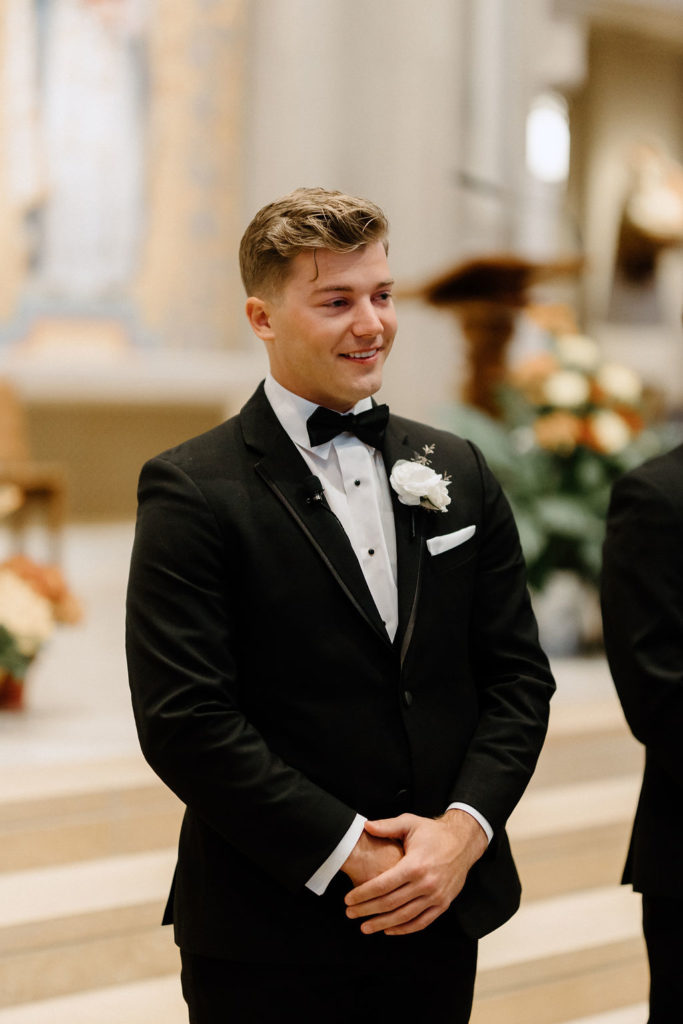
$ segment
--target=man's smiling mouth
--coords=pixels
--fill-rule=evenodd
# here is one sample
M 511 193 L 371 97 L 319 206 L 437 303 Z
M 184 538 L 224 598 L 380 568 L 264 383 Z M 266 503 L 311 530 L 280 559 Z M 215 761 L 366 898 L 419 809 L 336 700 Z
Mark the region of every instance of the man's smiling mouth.
M 379 348 L 373 348 L 365 351 L 350 353 L 342 353 L 343 357 L 346 358 L 356 360 L 362 360 L 372 358 L 379 352 Z

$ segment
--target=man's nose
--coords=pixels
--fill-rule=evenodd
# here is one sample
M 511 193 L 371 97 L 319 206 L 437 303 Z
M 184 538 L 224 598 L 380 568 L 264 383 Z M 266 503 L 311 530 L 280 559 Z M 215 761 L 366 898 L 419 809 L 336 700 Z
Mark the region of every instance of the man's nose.
M 352 332 L 356 337 L 373 337 L 382 332 L 383 328 L 382 322 L 372 304 L 368 303 L 359 306 L 353 323 Z

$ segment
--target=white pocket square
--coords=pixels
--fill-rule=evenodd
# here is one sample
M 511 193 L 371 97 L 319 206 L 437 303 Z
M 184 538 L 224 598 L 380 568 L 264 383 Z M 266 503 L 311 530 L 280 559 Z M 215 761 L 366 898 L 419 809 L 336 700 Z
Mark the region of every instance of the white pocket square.
M 476 525 L 471 525 L 451 533 L 430 538 L 426 542 L 429 551 L 431 555 L 439 555 L 469 540 L 474 534 L 476 530 Z

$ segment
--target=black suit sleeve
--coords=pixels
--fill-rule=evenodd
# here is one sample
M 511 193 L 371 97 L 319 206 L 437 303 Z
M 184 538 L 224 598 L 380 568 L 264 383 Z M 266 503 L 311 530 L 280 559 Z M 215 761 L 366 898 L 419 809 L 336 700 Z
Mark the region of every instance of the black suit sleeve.
M 614 486 L 609 510 L 603 562 L 602 605 L 606 652 L 614 681 L 629 725 L 636 738 L 647 746 L 648 753 L 678 784 L 683 784 L 683 759 L 681 755 L 681 725 L 683 721 L 683 505 L 680 482 L 675 479 L 676 464 L 660 462 L 653 471 L 635 472 L 619 480 Z M 667 476 L 665 465 L 672 471 Z
M 242 854 L 289 888 L 301 887 L 335 847 L 354 819 L 354 811 L 313 783 L 273 753 L 240 710 L 240 689 L 249 683 L 239 675 L 234 654 L 238 644 L 235 609 L 241 598 L 234 581 L 238 553 L 218 524 L 197 485 L 172 462 L 159 457 L 145 466 L 140 479 L 138 516 L 127 599 L 127 653 L 134 710 L 142 749 L 151 766 L 187 806 Z

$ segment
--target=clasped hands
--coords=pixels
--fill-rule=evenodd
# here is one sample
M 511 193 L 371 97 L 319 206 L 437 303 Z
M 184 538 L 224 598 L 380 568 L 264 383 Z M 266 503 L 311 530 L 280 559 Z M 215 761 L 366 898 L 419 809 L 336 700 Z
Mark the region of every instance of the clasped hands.
M 389 935 L 404 935 L 422 930 L 444 912 L 463 888 L 469 869 L 487 848 L 487 835 L 473 816 L 460 809 L 450 809 L 438 820 L 405 813 L 395 818 L 368 822 L 356 846 L 342 868 L 354 884 L 354 888 L 345 896 L 348 918 L 366 918 L 361 925 L 361 932 L 370 934 L 382 931 Z

